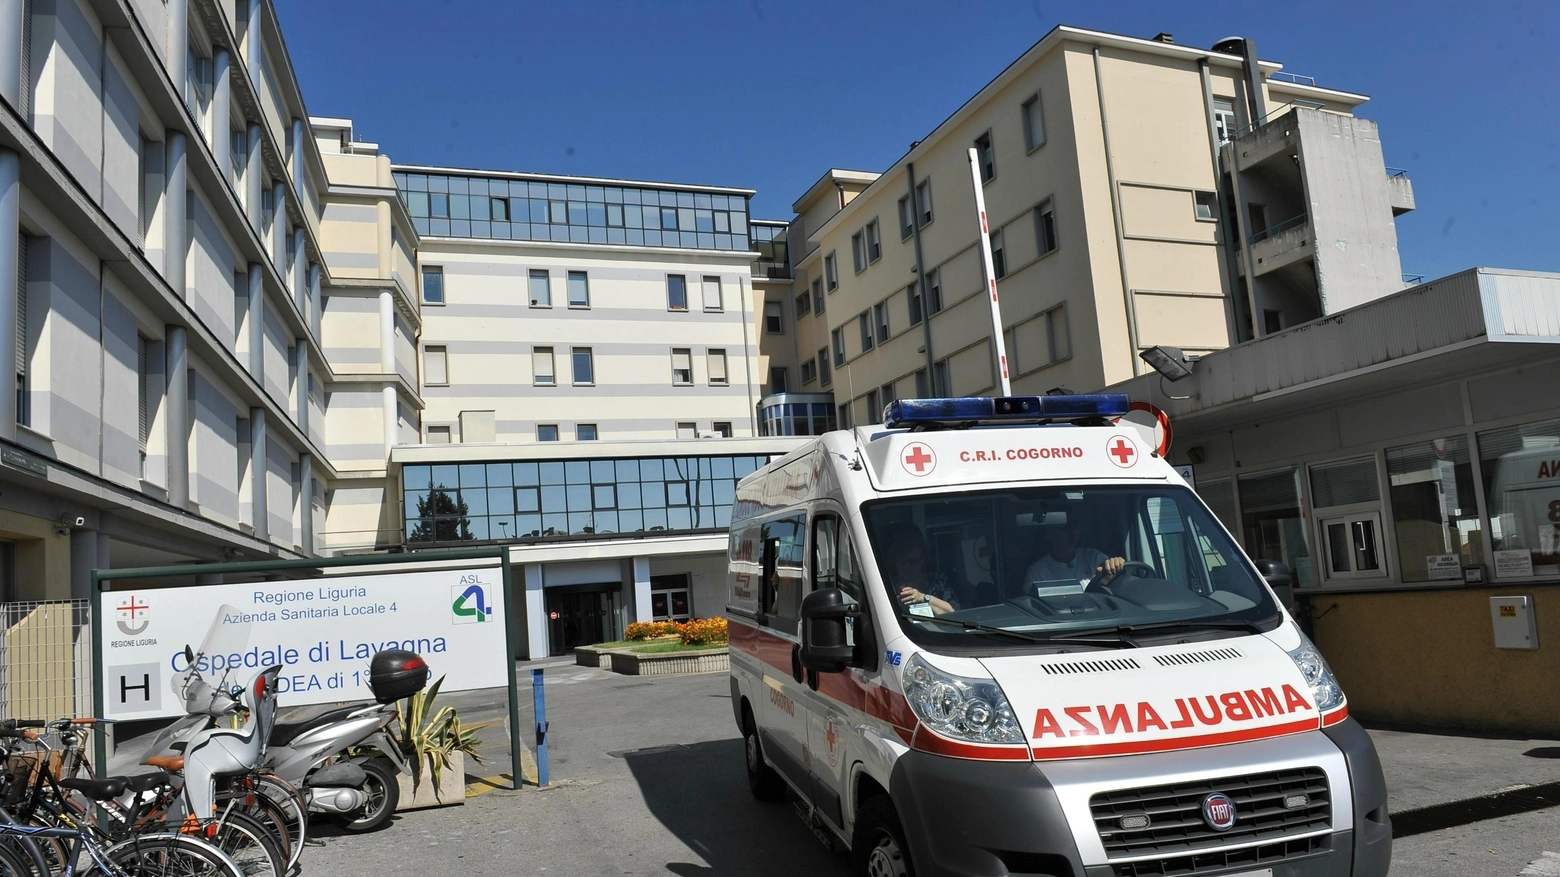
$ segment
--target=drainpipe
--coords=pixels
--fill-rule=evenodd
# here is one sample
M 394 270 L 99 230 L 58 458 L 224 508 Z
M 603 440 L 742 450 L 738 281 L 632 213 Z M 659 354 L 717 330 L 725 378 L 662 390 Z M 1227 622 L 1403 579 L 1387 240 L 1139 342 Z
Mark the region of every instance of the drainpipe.
M 912 233 L 915 254 L 916 282 L 920 295 L 927 381 L 926 386 L 929 394 L 935 393 L 934 380 L 934 356 L 930 320 L 932 314 L 930 310 L 926 284 L 922 243 L 920 232 L 919 209 L 916 199 L 916 184 L 914 162 L 907 162 L 907 178 L 909 205 L 911 209 Z
M 1199 60 L 1199 71 L 1202 87 L 1211 162 L 1220 214 L 1214 224 L 1216 243 L 1224 264 L 1221 278 L 1225 302 L 1228 342 L 1231 347 L 1240 342 L 1237 327 L 1238 313 L 1235 302 L 1235 286 L 1238 270 L 1235 259 L 1234 242 L 1231 238 L 1228 220 L 1233 214 L 1230 208 L 1231 194 L 1225 185 L 1220 163 L 1220 146 L 1214 112 L 1208 59 Z
M 743 355 L 747 395 L 749 404 L 748 411 L 750 418 L 750 435 L 758 436 L 756 406 L 753 389 L 752 360 L 757 354 L 755 349 L 750 357 L 748 345 L 748 311 L 746 306 L 748 299 L 748 287 L 746 278 L 739 278 L 739 292 L 741 299 L 741 303 L 743 334 Z
M 1139 348 L 1139 337 L 1134 298 L 1129 282 L 1124 245 L 1124 230 L 1118 185 L 1115 173 L 1101 69 L 1101 51 L 1099 46 L 1094 46 L 1093 53 L 1097 91 L 1108 181 L 1114 218 L 1115 236 L 1130 346 L 1129 356 L 1133 377 L 1140 375 L 1138 354 Z

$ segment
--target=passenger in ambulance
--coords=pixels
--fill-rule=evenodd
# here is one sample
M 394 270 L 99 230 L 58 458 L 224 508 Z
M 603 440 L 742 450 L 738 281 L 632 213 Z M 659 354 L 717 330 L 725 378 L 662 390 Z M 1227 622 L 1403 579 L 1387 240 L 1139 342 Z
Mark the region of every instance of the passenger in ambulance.
M 914 523 L 902 522 L 892 526 L 883 542 L 888 550 L 886 564 L 890 586 L 899 588 L 900 601 L 908 607 L 911 614 L 927 614 L 940 615 L 957 611 L 961 606 L 960 592 L 968 590 L 947 574 L 935 568 L 930 550 L 919 528 Z
M 1109 583 L 1120 573 L 1125 563 L 1124 557 L 1108 556 L 1103 552 L 1091 547 L 1080 545 L 1080 531 L 1076 523 L 1068 522 L 1046 526 L 1047 551 L 1029 566 L 1024 581 L 1031 588 L 1064 582 L 1086 585 L 1099 574 L 1102 584 Z

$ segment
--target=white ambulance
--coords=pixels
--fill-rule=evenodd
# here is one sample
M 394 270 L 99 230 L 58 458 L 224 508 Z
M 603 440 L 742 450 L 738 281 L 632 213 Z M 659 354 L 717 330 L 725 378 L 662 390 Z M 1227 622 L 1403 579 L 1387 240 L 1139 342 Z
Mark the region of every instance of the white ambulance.
M 799 795 L 811 820 L 850 847 L 855 872 L 866 875 L 1068 875 L 1072 877 L 1385 875 L 1390 861 L 1391 829 L 1380 761 L 1321 656 L 1277 602 L 1267 581 L 1289 578 L 1280 564 L 1254 565 L 1186 484 L 1135 429 L 1119 422 L 1129 400 L 1109 395 L 900 400 L 887 408 L 884 424 L 825 434 L 741 481 L 730 531 L 729 607 L 732 705 L 744 738 L 748 782 L 760 800 Z

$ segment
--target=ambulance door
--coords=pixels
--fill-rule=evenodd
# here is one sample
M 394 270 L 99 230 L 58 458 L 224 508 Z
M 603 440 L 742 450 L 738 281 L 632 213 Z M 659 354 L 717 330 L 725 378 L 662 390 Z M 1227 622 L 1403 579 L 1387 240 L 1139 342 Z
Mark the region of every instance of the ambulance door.
M 851 766 L 860 757 L 852 752 L 849 741 L 860 737 L 851 735 L 850 729 L 862 720 L 856 714 L 862 705 L 860 696 L 868 682 L 868 674 L 861 668 L 851 668 L 839 673 L 819 674 L 818 690 L 807 692 L 809 749 L 817 789 L 814 802 L 820 812 L 840 828 L 844 827 L 842 804 L 846 797 Z M 810 590 L 838 587 L 865 608 L 867 601 L 846 522 L 837 510 L 825 508 L 815 513 L 812 524 Z M 870 639 L 868 619 L 847 627 L 852 644 Z
M 761 744 L 770 761 L 798 789 L 807 794 L 811 790 L 806 754 L 806 707 L 800 700 L 805 689 L 800 671 L 798 620 L 805 582 L 804 575 L 805 539 L 807 521 L 805 511 L 765 521 L 762 526 L 763 584 L 758 618 L 763 690 L 757 693 Z

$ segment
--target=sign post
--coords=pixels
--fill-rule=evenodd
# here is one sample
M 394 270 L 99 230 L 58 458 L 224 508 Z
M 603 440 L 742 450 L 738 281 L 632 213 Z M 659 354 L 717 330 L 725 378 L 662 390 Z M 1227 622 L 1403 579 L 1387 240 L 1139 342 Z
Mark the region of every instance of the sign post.
M 1000 378 L 1001 395 L 1011 396 L 1012 392 L 1002 324 L 987 215 L 984 199 L 977 149 L 971 147 L 968 151 L 973 182 L 975 203 L 978 215 L 980 245 L 985 283 L 988 292 L 993 330 L 993 338 Z

